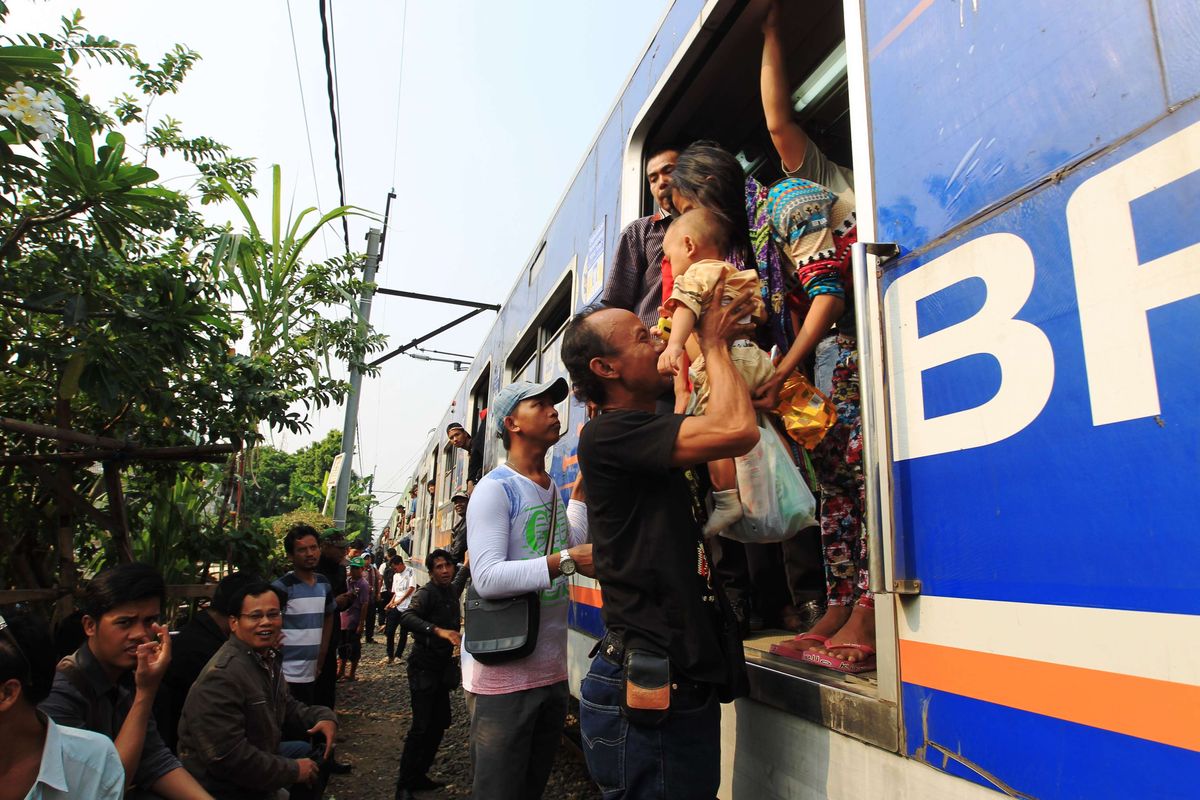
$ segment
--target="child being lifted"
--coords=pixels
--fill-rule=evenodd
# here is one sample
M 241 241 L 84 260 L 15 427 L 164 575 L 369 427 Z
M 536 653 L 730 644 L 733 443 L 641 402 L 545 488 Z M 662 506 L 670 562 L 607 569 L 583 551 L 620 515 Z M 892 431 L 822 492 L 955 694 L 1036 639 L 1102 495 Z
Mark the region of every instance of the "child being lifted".
M 748 288 L 756 289 L 754 309 L 744 323 L 761 323 L 766 317 L 765 308 L 759 295 L 760 283 L 755 270 L 738 270 L 721 258 L 729 249 L 728 224 L 712 211 L 696 207 L 677 217 L 668 228 L 663 243 L 664 255 L 670 263 L 674 278 L 673 290 L 663 309 L 671 316 L 670 338 L 658 364 L 659 373 L 678 376 L 683 367 L 687 340 L 694 330 L 699 317 L 710 309 L 715 300 L 723 307 Z M 705 536 L 715 535 L 742 518 L 743 510 L 737 487 L 735 463 L 732 459 L 722 459 L 708 464 L 713 491 L 714 508 L 703 531 Z M 732 361 L 751 393 L 773 375 L 774 367 L 768 354 L 748 339 L 739 339 L 731 344 Z M 701 355 L 691 365 L 689 374 L 693 385 L 689 407 L 692 414 L 703 415 L 710 395 L 704 361 Z M 725 279 L 723 297 L 715 299 L 714 290 L 723 275 Z M 687 391 L 683 384 L 676 380 L 676 394 Z

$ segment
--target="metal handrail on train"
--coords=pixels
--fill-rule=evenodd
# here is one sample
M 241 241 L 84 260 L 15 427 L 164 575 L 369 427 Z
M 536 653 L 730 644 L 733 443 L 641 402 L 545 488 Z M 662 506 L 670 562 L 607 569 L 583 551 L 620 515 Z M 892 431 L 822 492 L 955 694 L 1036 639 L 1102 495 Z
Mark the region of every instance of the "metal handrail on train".
M 866 301 L 869 286 L 867 260 L 868 255 L 884 258 L 895 256 L 899 250 L 896 244 L 857 242 L 851 247 L 852 273 L 855 295 L 856 344 L 858 349 L 862 428 L 864 432 L 862 445 L 864 476 L 866 482 L 864 523 L 867 529 L 870 591 L 877 593 L 893 591 L 887 584 L 883 558 L 883 514 L 887 504 L 882 494 L 881 470 L 889 468 L 890 418 L 885 394 L 880 419 L 876 419 L 876 409 L 872 399 L 880 396 L 885 387 L 876 385 L 873 367 L 877 358 L 884 358 L 881 319 L 873 330 L 870 318 L 870 306 Z M 882 429 L 883 453 L 877 452 L 874 433 Z M 878 333 L 880 346 L 876 354 L 873 333 Z

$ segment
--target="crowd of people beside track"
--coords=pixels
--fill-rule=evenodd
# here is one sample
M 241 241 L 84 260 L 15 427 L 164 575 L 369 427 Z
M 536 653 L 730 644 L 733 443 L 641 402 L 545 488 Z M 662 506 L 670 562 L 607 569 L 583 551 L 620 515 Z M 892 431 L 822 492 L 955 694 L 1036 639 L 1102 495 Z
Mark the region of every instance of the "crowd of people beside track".
M 451 718 L 450 694 L 462 686 L 469 714 L 473 796 L 482 800 L 541 798 L 568 714 L 567 625 L 571 574 L 598 579 L 606 634 L 597 642 L 580 691 L 580 729 L 587 766 L 605 798 L 713 799 L 720 785 L 720 706 L 747 693 L 743 639 L 767 623 L 797 634 L 772 652 L 824 668 L 855 674 L 874 669 L 874 621 L 863 520 L 862 430 L 849 250 L 856 238 L 853 172 L 828 160 L 793 118 L 775 2 L 763 22 L 761 89 L 766 124 L 784 177 L 768 186 L 746 177 L 741 163 L 715 141 L 649 148 L 646 174 L 657 209 L 623 229 L 600 303 L 577 314 L 566 326 L 560 354 L 571 381 L 516 382 L 499 390 L 474 438 L 460 422 L 447 427 L 447 441 L 470 454 L 466 486 L 451 496 L 457 516 L 447 546 L 424 557 L 428 580 L 419 587 L 410 562 L 394 550 L 374 555 L 349 549 L 341 533 L 294 526 L 283 542 L 293 570 L 271 582 L 247 573 L 223 577 L 210 604 L 173 637 L 159 622 L 166 594 L 162 578 L 148 565 L 129 564 L 102 571 L 89 582 L 81 606 L 82 642 L 56 664 L 48 634 L 24 611 L 0 620 L 0 727 L 10 751 L 0 762 L 0 797 L 92 797 L 235 798 L 320 797 L 329 776 L 349 768 L 335 757 L 337 681 L 356 681 L 362 638 L 382 625 L 388 664 L 408 653 L 407 678 L 413 713 L 398 763 L 397 798 L 440 787 L 428 776 Z M 776 435 L 819 500 L 818 524 L 764 546 L 722 536 L 745 512 L 735 461 Z M 836 410 L 836 420 L 807 456 L 775 418 L 785 381 L 805 375 Z M 472 621 L 493 601 L 524 599 L 530 609 L 527 648 L 509 658 L 471 650 Z M 562 436 L 557 404 L 571 392 L 590 409 L 578 443 L 579 470 L 568 501 L 546 468 L 546 453 Z M 487 472 L 483 469 L 484 436 L 498 438 L 505 462 Z M 767 584 L 773 575 L 785 576 L 786 595 Z

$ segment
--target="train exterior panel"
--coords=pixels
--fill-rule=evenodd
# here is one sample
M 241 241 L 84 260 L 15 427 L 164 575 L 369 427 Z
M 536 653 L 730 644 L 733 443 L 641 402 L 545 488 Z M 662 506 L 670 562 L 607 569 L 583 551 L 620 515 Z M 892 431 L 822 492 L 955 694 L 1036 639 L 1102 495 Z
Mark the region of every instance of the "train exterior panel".
M 870 520 L 878 596 L 879 672 L 874 682 L 846 682 L 749 655 L 754 695 L 725 708 L 722 798 L 1192 797 L 1200 779 L 1200 416 L 1200 99 L 1200 6 L 1192 0 L 1052 0 L 849 0 L 842 5 L 861 240 L 898 244 L 899 255 L 885 262 L 869 255 L 855 292 L 869 322 L 859 345 L 874 358 L 863 367 Z M 446 459 L 463 460 L 439 436 L 448 421 L 472 421 L 504 382 L 563 374 L 556 347 L 563 321 L 599 294 L 621 227 L 644 212 L 640 146 L 719 41 L 757 24 L 761 2 L 679 0 L 671 5 L 511 290 L 498 319 L 430 443 L 414 480 L 439 479 L 436 498 L 420 497 L 417 558 L 449 527 Z M 574 578 L 570 619 L 573 682 L 587 669 L 587 649 L 602 632 L 599 589 L 593 580 Z M 565 493 L 578 477 L 575 449 L 585 412 L 571 400 L 563 408 L 566 435 L 552 453 L 552 471 Z M 488 438 L 487 464 L 501 462 L 499 440 Z

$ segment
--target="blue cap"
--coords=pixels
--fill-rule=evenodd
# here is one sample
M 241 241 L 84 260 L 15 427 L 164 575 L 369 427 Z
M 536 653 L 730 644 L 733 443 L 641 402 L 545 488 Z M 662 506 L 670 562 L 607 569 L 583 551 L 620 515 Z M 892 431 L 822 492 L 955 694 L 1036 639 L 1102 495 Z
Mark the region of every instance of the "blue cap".
M 569 394 L 569 386 L 564 378 L 559 377 L 551 381 L 539 384 L 523 381 L 510 384 L 501 389 L 492 404 L 489 414 L 493 418 L 495 433 L 502 436 L 504 429 L 504 418 L 511 416 L 520 401 L 548 393 L 554 403 L 561 402 Z

